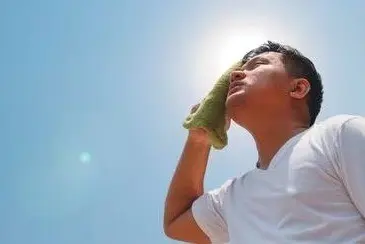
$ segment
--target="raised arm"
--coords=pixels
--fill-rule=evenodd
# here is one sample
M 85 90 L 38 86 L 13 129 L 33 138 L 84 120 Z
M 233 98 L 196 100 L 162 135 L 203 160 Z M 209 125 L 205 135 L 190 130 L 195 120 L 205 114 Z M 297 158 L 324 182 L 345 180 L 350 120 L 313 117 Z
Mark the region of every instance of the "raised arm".
M 166 235 L 170 238 L 187 242 L 198 243 L 210 243 L 210 241 L 206 234 L 200 229 L 193 216 L 191 208 L 194 201 L 204 193 L 203 183 L 210 151 L 210 146 L 207 133 L 202 129 L 197 129 L 193 130 L 190 130 L 180 159 L 170 185 L 165 204 L 164 221 L 164 230 Z

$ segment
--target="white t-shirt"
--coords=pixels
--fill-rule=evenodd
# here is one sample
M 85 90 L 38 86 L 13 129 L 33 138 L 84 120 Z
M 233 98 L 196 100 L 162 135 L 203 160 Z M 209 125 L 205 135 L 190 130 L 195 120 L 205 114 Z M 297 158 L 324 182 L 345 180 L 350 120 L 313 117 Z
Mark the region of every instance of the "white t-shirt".
M 267 170 L 255 169 L 241 176 L 228 181 L 220 188 L 206 193 L 197 199 L 192 206 L 193 216 L 197 223 L 210 239 L 214 243 L 294 243 L 365 243 L 365 118 L 357 116 L 339 115 L 328 119 L 293 137 L 286 142 L 275 155 Z

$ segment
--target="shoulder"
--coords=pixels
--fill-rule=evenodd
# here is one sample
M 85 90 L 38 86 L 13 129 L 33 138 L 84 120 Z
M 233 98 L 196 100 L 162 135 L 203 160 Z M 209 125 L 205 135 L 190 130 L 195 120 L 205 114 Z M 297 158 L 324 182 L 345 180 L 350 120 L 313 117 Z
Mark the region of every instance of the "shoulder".
M 360 148 L 365 149 L 365 117 L 359 116 L 354 116 L 342 123 L 341 126 L 338 131 L 337 135 L 337 139 L 339 146 L 339 148 L 343 149 L 354 148 Z
M 310 131 L 312 135 L 321 137 L 323 139 L 335 140 L 343 130 L 344 128 L 348 126 L 352 126 L 353 122 L 359 120 L 364 120 L 364 118 L 358 115 L 341 114 L 341 115 L 332 116 L 324 120 L 313 125 Z
M 216 195 L 221 195 L 223 198 L 223 194 L 224 195 L 231 190 L 231 189 L 236 183 L 239 179 L 241 177 L 234 177 L 227 180 L 221 185 L 219 187 L 212 190 L 208 191 L 209 194 Z
M 317 142 L 322 142 L 322 145 L 326 145 L 326 147 L 332 148 L 336 155 L 342 151 L 352 147 L 364 147 L 365 137 L 365 118 L 359 115 L 352 115 L 344 114 L 331 117 L 321 122 L 314 125 L 312 129 L 312 138 L 315 138 Z
M 320 122 L 315 124 L 314 126 L 320 127 L 329 130 L 333 129 L 337 130 L 340 129 L 343 125 L 354 119 L 362 118 L 361 116 L 357 115 L 342 114 L 340 115 L 332 116 Z
M 230 196 L 234 190 L 235 189 L 242 187 L 243 182 L 247 175 L 248 175 L 252 172 L 250 171 L 247 172 L 241 175 L 234 177 L 231 178 L 227 180 L 219 187 L 215 189 L 208 191 L 207 194 L 214 200 L 223 204 L 226 198 Z
M 362 117 L 357 115 L 341 114 L 340 115 L 332 116 L 314 124 L 305 134 L 303 138 L 303 145 L 309 145 L 313 148 L 315 148 L 333 159 L 333 157 L 340 148 L 340 143 L 341 139 L 344 135 L 349 133 L 343 129 L 349 126 L 352 127 L 352 123 Z

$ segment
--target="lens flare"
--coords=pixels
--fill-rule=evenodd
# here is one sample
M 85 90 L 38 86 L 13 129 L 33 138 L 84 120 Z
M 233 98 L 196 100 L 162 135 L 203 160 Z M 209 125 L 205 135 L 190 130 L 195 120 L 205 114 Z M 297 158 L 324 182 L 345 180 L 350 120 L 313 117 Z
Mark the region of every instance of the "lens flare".
M 91 155 L 87 152 L 82 152 L 79 157 L 79 160 L 84 164 L 89 164 L 91 160 Z

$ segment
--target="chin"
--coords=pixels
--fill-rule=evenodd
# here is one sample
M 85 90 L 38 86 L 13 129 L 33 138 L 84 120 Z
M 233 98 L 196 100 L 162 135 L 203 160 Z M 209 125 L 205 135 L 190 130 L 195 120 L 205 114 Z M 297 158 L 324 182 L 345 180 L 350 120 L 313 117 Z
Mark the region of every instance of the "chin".
M 226 105 L 227 110 L 230 110 L 234 108 L 243 106 L 244 104 L 244 97 L 242 93 L 236 93 L 232 94 L 227 97 L 225 105 Z
M 226 112 L 229 117 L 237 124 L 240 126 L 245 128 L 245 118 L 244 114 L 248 115 L 246 114 L 249 112 L 247 106 L 247 96 L 245 96 L 243 92 L 237 92 L 227 97 L 225 105 L 226 105 Z
M 230 96 L 226 101 L 226 112 L 229 117 L 234 120 L 238 119 L 239 115 L 244 111 L 244 108 L 242 99 L 236 98 L 232 96 Z

